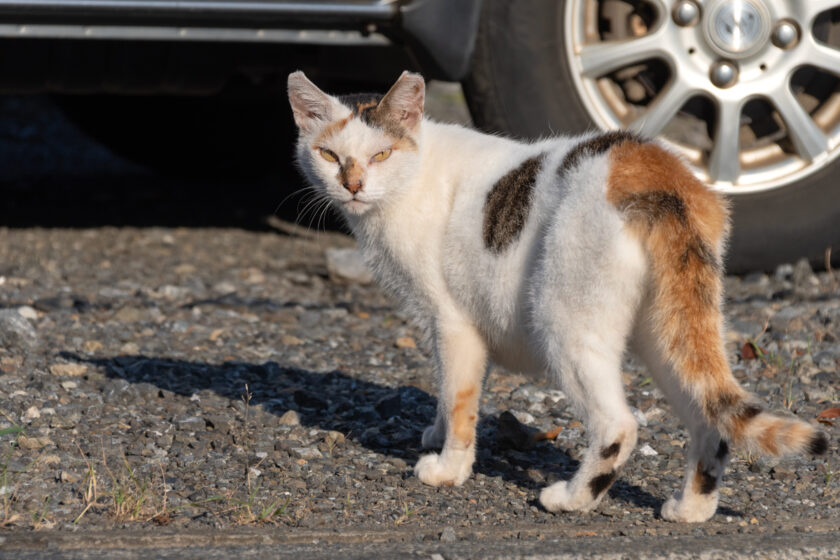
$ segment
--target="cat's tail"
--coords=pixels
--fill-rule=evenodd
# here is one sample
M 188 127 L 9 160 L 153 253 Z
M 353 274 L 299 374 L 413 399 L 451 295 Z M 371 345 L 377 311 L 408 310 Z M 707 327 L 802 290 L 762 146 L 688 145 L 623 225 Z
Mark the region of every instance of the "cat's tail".
M 709 422 L 730 442 L 760 455 L 774 456 L 808 452 L 821 455 L 827 448 L 827 437 L 810 424 L 795 418 L 782 416 L 765 411 L 756 397 L 743 389 L 732 374 L 723 345 L 722 286 L 721 256 L 728 229 L 728 210 L 724 201 L 695 177 L 676 156 L 656 144 L 633 138 L 614 146 L 610 153 L 611 166 L 608 187 L 608 198 L 624 215 L 628 225 L 642 240 L 649 258 L 652 290 L 651 322 L 662 353 L 668 359 L 682 386 L 693 398 L 696 405 Z

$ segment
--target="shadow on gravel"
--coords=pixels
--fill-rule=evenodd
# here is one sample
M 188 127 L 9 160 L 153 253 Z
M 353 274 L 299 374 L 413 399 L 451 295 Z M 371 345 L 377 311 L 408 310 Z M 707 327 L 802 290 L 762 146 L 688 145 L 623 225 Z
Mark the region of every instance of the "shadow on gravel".
M 103 367 L 107 377 L 124 381 L 108 389 L 113 393 L 110 402 L 135 402 L 145 400 L 170 398 L 172 394 L 189 396 L 208 390 L 231 400 L 225 411 L 210 410 L 202 415 L 208 437 L 214 434 L 227 435 L 239 421 L 229 408 L 241 408 L 247 384 L 251 407 L 279 417 L 289 410 L 298 411 L 302 425 L 341 432 L 373 452 L 403 459 L 411 466 L 419 459 L 421 431 L 435 416 L 436 398 L 411 385 L 392 388 L 351 377 L 339 371 L 320 373 L 282 366 L 274 362 L 259 364 L 232 361 L 216 364 L 143 356 L 121 356 L 110 358 L 88 358 L 65 352 L 63 358 Z M 479 451 L 475 468 L 477 472 L 513 482 L 524 489 L 535 490 L 549 483 L 570 478 L 579 465 L 567 452 L 543 441 L 527 451 L 519 451 L 502 446 L 497 439 L 497 416 L 482 418 L 479 425 Z M 641 488 L 620 480 L 610 489 L 610 496 L 637 506 L 659 510 L 663 502 Z M 270 429 L 265 422 L 262 429 Z

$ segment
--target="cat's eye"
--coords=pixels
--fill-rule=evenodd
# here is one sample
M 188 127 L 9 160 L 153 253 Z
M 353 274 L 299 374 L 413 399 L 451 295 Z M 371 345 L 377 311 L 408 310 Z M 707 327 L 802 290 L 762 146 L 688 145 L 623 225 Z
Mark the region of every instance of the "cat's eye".
M 338 157 L 335 153 L 330 150 L 323 148 L 318 148 L 319 152 L 322 158 L 329 162 L 338 162 Z
M 378 153 L 371 157 L 371 162 L 380 162 L 386 160 L 392 154 L 392 149 L 389 148 Z

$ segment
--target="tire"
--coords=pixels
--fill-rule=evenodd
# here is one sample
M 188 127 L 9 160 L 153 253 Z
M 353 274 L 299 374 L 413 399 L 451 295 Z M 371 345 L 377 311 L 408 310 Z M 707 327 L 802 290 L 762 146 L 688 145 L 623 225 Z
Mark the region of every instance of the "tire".
M 589 115 L 573 82 L 561 33 L 561 15 L 565 13 L 565 0 L 484 0 L 471 71 L 464 84 L 465 93 L 475 123 L 484 130 L 503 133 L 522 138 L 534 138 L 551 134 L 577 134 L 597 127 Z M 822 262 L 826 249 L 832 247 L 840 249 L 840 183 L 836 179 L 840 171 L 840 158 L 796 182 L 756 193 L 731 195 L 733 211 L 733 231 L 726 265 L 730 274 L 760 269 L 769 270 L 782 262 L 791 262 L 803 257 Z

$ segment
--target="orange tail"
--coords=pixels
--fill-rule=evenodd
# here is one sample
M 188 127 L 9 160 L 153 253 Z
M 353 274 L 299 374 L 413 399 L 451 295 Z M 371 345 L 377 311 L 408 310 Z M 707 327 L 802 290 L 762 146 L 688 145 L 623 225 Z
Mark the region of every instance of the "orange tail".
M 679 376 L 681 384 L 693 397 L 706 418 L 731 442 L 762 455 L 779 455 L 808 452 L 822 454 L 827 448 L 827 436 L 808 423 L 763 411 L 756 397 L 742 389 L 732 375 L 723 344 L 722 287 L 721 253 L 728 230 L 728 210 L 724 201 L 691 174 L 679 158 L 657 145 L 630 138 L 614 146 L 610 152 L 611 168 L 608 186 L 608 200 L 626 215 L 629 225 L 645 244 L 650 261 L 653 284 L 653 325 L 664 353 Z

